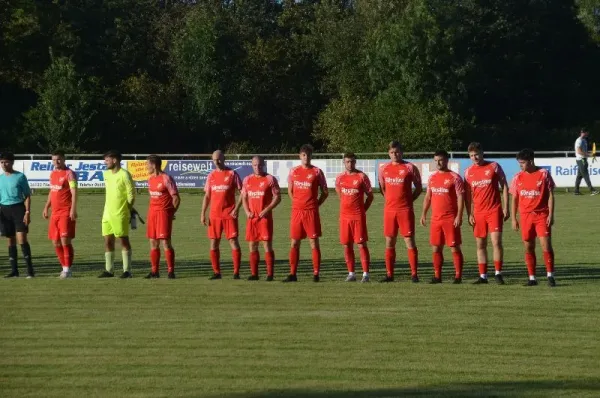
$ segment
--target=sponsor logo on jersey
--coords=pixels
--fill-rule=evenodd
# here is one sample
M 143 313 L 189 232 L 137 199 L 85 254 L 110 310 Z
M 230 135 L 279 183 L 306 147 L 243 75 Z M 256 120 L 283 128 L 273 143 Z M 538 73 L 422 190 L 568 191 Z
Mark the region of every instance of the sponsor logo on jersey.
M 309 189 L 312 187 L 312 183 L 307 181 L 299 181 L 295 180 L 294 182 L 294 186 L 303 189 Z
M 265 194 L 265 192 L 263 191 L 248 191 L 248 196 L 251 198 L 259 198 L 264 196 Z
M 471 186 L 474 188 L 478 187 L 482 187 L 490 185 L 492 182 L 492 180 L 490 179 L 484 179 L 486 180 L 473 181 L 471 182 Z
M 155 191 L 149 190 L 149 195 L 152 197 L 159 197 L 163 195 L 164 194 L 160 191 Z
M 435 194 L 445 194 L 450 192 L 451 191 L 447 188 L 442 187 L 438 188 L 434 187 L 431 187 L 431 192 Z
M 221 192 L 225 192 L 231 187 L 228 185 L 213 185 L 211 188 L 212 191 Z
M 50 187 L 51 190 L 54 191 L 60 191 L 63 187 L 64 186 L 60 185 L 51 184 Z
M 341 193 L 345 195 L 350 195 L 348 196 L 359 194 L 360 192 L 358 189 L 354 188 L 343 188 L 342 186 L 341 191 Z
M 541 196 L 541 192 L 537 190 L 520 190 L 519 193 L 520 196 L 527 198 L 533 198 L 539 196 Z
M 398 178 L 386 177 L 384 180 L 386 184 L 394 185 L 398 185 L 403 184 L 405 179 L 403 178 Z

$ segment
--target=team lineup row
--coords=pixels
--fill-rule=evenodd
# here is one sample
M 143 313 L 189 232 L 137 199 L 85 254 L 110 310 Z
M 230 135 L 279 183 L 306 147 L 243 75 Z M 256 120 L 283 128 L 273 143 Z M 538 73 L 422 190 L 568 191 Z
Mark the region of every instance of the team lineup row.
M 463 262 L 461 227 L 465 209 L 477 243 L 478 284 L 487 284 L 487 241 L 491 240 L 496 283 L 504 284 L 502 273 L 503 257 L 502 235 L 504 222 L 511 219 L 513 229 L 521 230 L 528 276 L 527 286 L 537 286 L 535 244 L 537 237 L 542 248 L 549 286 L 555 286 L 551 229 L 554 222 L 554 184 L 548 172 L 535 166 L 533 150 L 525 149 L 516 154 L 521 169 L 509 185 L 502 169 L 497 163 L 485 161 L 480 143 L 470 143 L 468 151 L 473 164 L 464 172 L 464 178 L 448 168 L 448 152 L 437 151 L 433 159 L 437 170 L 428 177 L 420 223 L 426 227 L 429 209 L 431 213 L 429 225 L 434 275 L 430 283 L 442 283 L 443 247 L 450 247 L 455 272 L 454 283 L 462 283 Z M 242 207 L 247 219 L 245 237 L 249 244 L 250 280 L 259 280 L 259 244 L 263 246 L 268 281 L 272 281 L 274 273 L 273 228 L 272 210 L 282 201 L 278 180 L 265 172 L 264 160 L 256 155 L 252 160 L 253 173 L 242 181 L 236 171 L 227 168 L 223 151 L 214 151 L 212 158 L 216 168 L 207 177 L 200 221 L 207 227 L 213 276 L 209 279 L 221 279 L 220 258 L 220 242 L 223 237 L 228 240 L 232 254 L 234 279 L 240 279 L 241 253 L 239 242 L 238 214 Z M 413 203 L 422 195 L 423 187 L 418 167 L 404 160 L 401 144 L 395 141 L 388 146 L 390 162 L 380 165 L 378 181 L 384 200 L 384 223 L 386 276 L 381 282 L 394 282 L 397 237 L 401 235 L 406 245 L 412 282 L 418 283 L 418 251 L 415 241 L 415 217 Z M 312 164 L 312 146 L 305 145 L 298 151 L 301 164 L 290 171 L 287 186 L 292 205 L 290 228 L 289 274 L 283 282 L 295 282 L 301 241 L 308 238 L 312 251 L 313 281 L 320 281 L 321 253 L 319 243 L 321 232 L 319 208 L 328 197 L 328 187 L 322 170 Z M 358 246 L 363 274 L 361 282 L 369 282 L 370 258 L 366 214 L 375 197 L 368 176 L 356 168 L 356 155 L 347 152 L 343 159 L 345 171 L 336 177 L 335 188 L 340 200 L 340 238 L 348 271 L 347 281 L 356 281 L 354 243 Z M 102 224 L 105 247 L 105 269 L 99 277 L 114 277 L 115 240 L 119 240 L 122 248 L 123 271 L 121 278 L 131 278 L 131 245 L 128 237 L 135 201 L 135 186 L 130 174 L 120 166 L 121 154 L 110 150 L 103 156 L 107 169 L 104 173 L 106 195 Z M 173 179 L 162 171 L 160 157 L 153 155 L 147 157 L 149 202 L 146 231 L 151 246 L 149 279 L 159 277 L 160 247 L 164 249 L 168 278 L 175 278 L 175 253 L 171 240 L 172 222 L 180 204 L 178 189 Z M 74 255 L 73 244 L 77 215 L 77 183 L 75 173 L 66 167 L 64 153 L 58 151 L 52 154 L 53 170 L 50 176 L 50 190 L 43 214 L 49 221 L 48 234 L 62 268 L 60 278 L 70 278 Z M 19 277 L 16 245 L 20 243 L 29 278 L 35 276 L 27 236 L 30 217 L 31 194 L 26 177 L 12 168 L 14 156 L 6 152 L 0 156 L 3 173 L 0 177 L 0 233 L 8 238 L 11 271 L 6 277 Z

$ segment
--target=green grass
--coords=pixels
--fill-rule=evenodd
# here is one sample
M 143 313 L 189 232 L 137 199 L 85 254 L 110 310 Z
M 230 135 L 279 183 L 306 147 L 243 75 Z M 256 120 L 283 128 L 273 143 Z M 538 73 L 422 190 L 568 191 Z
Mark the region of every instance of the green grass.
M 32 249 L 39 278 L 0 281 L 0 397 L 136 396 L 141 397 L 205 396 L 258 397 L 298 396 L 316 398 L 418 396 L 470 397 L 475 396 L 600 396 L 600 316 L 600 272 L 594 252 L 598 244 L 593 221 L 600 208 L 600 199 L 559 195 L 554 235 L 558 288 L 550 289 L 543 284 L 532 289 L 521 286 L 526 279 L 519 234 L 509 231 L 505 234 L 507 286 L 409 284 L 405 250 L 398 250 L 400 282 L 391 284 L 344 284 L 345 268 L 337 234 L 337 200 L 333 195 L 323 207 L 323 283 L 311 283 L 308 243 L 304 243 L 298 284 L 232 281 L 229 251 L 223 250 L 225 280 L 213 282 L 206 280 L 211 273 L 205 229 L 199 225 L 200 195 L 184 195 L 182 208 L 175 225 L 174 242 L 177 253 L 177 280 L 142 280 L 148 269 L 148 248 L 143 229 L 133 232 L 134 280 L 100 280 L 94 277 L 103 269 L 103 249 L 99 223 L 103 202 L 101 194 L 82 196 L 73 280 L 57 280 L 59 271 L 41 214 L 43 196 L 34 196 L 34 221 L 31 228 Z M 289 204 L 285 201 L 276 211 L 276 278 L 280 280 L 287 274 Z M 377 198 L 369 219 L 374 278 L 383 277 L 382 200 Z M 432 277 L 427 230 L 418 228 L 422 280 Z M 466 280 L 477 278 L 472 234 L 464 227 Z M 445 279 L 452 277 L 451 255 L 446 253 Z M 140 195 L 137 208 L 144 212 L 148 196 Z M 243 277 L 248 276 L 247 251 L 244 247 Z M 0 253 L 0 263 L 6 264 L 5 253 Z

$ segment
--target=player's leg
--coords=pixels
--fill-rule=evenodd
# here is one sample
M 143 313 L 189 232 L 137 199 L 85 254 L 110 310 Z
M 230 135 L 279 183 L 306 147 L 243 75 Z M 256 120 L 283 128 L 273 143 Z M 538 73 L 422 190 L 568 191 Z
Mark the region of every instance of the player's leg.
M 528 276 L 528 281 L 526 286 L 533 286 L 537 285 L 536 274 L 536 261 L 537 263 L 535 248 L 535 238 L 528 240 L 524 240 L 525 260 L 527 268 Z
M 172 241 L 169 233 L 169 238 L 161 240 L 164 252 L 167 265 L 168 279 L 175 279 L 175 275 L 174 271 L 175 267 L 175 251 L 172 244 Z
M 433 262 L 434 275 L 430 283 L 435 284 L 442 283 L 442 269 L 444 260 L 443 256 L 444 240 L 444 233 L 442 227 L 439 223 L 432 221 L 430 228 L 430 244 L 432 248 L 432 264 Z
M 100 278 L 113 277 L 114 275 L 114 261 L 115 241 L 115 237 L 113 233 L 111 228 L 107 226 L 105 222 L 103 222 L 103 232 L 105 255 L 105 269 L 99 276 Z
M 275 256 L 271 239 L 262 241 L 265 254 L 265 258 L 267 274 L 267 281 L 273 281 L 274 275 L 274 268 Z M 270 230 L 272 231 L 272 225 Z M 272 237 L 272 233 L 271 233 L 270 237 Z
M 475 237 L 476 243 L 476 254 L 478 265 L 479 278 L 473 283 L 477 284 L 488 284 L 487 273 L 487 246 L 488 242 L 487 237 Z
M 120 278 L 124 279 L 133 277 L 132 276 L 131 268 L 132 264 L 132 249 L 129 237 L 127 236 L 121 236 L 115 235 L 119 239 L 122 251 L 123 273 Z
M 14 225 L 7 215 L 7 206 L 0 206 L 0 235 L 7 238 L 8 248 L 8 256 L 10 264 L 11 270 L 4 278 L 18 277 L 19 275 L 17 257 L 18 253 L 16 243 L 16 233 Z
M 237 219 L 227 219 L 223 221 L 224 233 L 230 244 L 233 266 L 233 279 L 240 279 L 239 272 L 240 274 L 241 260 L 241 250 L 238 238 L 239 234 L 238 221 Z
M 319 238 L 321 235 L 321 230 L 320 215 L 318 210 L 310 210 L 303 212 L 302 220 L 303 226 L 310 243 L 311 248 L 313 271 L 313 281 L 317 283 L 320 279 L 321 253 Z
M 580 185 L 583 178 L 583 174 L 582 169 L 584 168 L 581 160 L 576 160 L 577 168 L 577 174 L 575 182 L 575 188 L 574 192 L 576 196 L 580 194 Z
M 282 281 L 285 282 L 297 282 L 297 269 L 299 261 L 299 254 L 301 242 L 301 239 L 298 237 L 302 235 L 296 234 L 297 235 L 292 234 L 292 238 L 290 240 L 289 264 L 290 268 L 290 273 L 287 278 Z M 292 231 L 294 230 L 294 226 L 292 226 Z
M 462 275 L 464 264 L 464 257 L 461 249 L 462 241 L 461 231 L 460 227 L 455 227 L 453 218 L 443 222 L 443 231 L 445 238 L 445 244 L 450 248 L 452 253 L 455 272 L 454 284 L 458 284 L 462 283 Z
M 74 249 L 71 241 L 75 238 L 75 229 L 76 225 L 75 221 L 73 221 L 67 216 L 59 218 L 58 227 L 63 256 L 63 275 L 62 276 L 67 278 L 72 276 L 71 271 L 74 259 Z
M 353 229 L 353 220 L 348 219 L 340 218 L 339 229 L 340 242 L 343 247 L 344 253 L 344 257 L 347 268 L 348 274 L 346 281 L 348 282 L 352 281 L 356 281 L 355 270 L 355 255 L 353 245 L 354 232 Z
M 412 209 L 404 212 L 398 213 L 397 217 L 398 217 L 397 221 L 399 225 L 400 232 L 404 239 L 407 250 L 409 264 L 411 271 L 411 279 L 413 283 L 419 282 L 418 273 L 418 251 L 415 240 L 415 219 L 414 212 Z
M 536 215 L 535 226 L 536 235 L 538 236 L 543 253 L 544 261 L 547 273 L 549 287 L 555 287 L 554 270 L 554 252 L 551 239 L 551 227 L 547 225 L 547 214 Z
M 208 279 L 212 280 L 216 280 L 221 279 L 220 258 L 220 241 L 222 236 L 223 230 L 223 225 L 221 219 L 214 218 L 210 218 L 209 221 L 208 231 L 208 235 L 210 242 L 210 256 L 211 264 L 213 271 L 213 275 Z
M 260 262 L 259 243 L 257 240 L 249 241 L 249 258 L 250 268 L 251 274 L 248 280 L 255 281 L 259 280 L 259 264 Z
M 490 236 L 493 248 L 493 256 L 495 272 L 495 279 L 498 284 L 504 284 L 504 281 L 502 273 L 504 252 L 503 245 L 503 232 L 491 232 Z
M 363 283 L 370 282 L 370 254 L 369 249 L 367 245 L 367 241 L 362 243 L 358 243 L 357 245 L 359 249 L 361 263 L 363 274 L 361 281 Z
M 320 242 L 318 236 L 317 238 L 309 239 L 309 241 L 312 253 L 313 275 L 313 282 L 320 282 L 320 271 L 321 259 Z
M 454 284 L 458 284 L 462 283 L 462 275 L 464 264 L 464 258 L 461 248 L 460 243 L 450 247 L 452 252 L 453 258 L 453 262 L 455 270 L 455 275 Z
M 24 224 L 25 212 L 25 206 L 23 205 L 10 206 L 11 211 L 10 215 L 16 232 L 17 243 L 20 245 L 22 254 L 27 266 L 27 277 L 30 278 L 34 276 L 34 271 L 32 262 L 31 249 L 28 240 L 28 226 Z
M 385 251 L 385 255 L 386 277 L 379 281 L 384 283 L 393 281 L 394 277 L 396 254 L 396 244 L 399 227 L 395 213 L 388 213 L 384 212 L 384 221 Z
M 50 218 L 48 225 L 48 238 L 52 243 L 58 260 L 62 268 L 61 277 L 65 267 L 64 260 L 64 253 L 63 248 L 60 237 L 59 224 L 58 226 L 59 221 L 59 217 L 52 215 Z
M 160 258 L 161 254 L 160 249 L 160 240 L 153 238 L 149 238 L 150 248 L 150 254 L 151 272 L 144 278 L 149 279 L 159 278 Z M 150 218 L 148 217 L 148 223 Z

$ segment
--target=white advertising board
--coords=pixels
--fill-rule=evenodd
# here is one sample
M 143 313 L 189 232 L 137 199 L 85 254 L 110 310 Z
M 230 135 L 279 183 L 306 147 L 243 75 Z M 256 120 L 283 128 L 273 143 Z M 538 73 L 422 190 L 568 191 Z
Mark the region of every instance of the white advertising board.
M 537 166 L 545 168 L 549 171 L 557 187 L 574 187 L 578 169 L 575 158 L 568 158 L 536 158 L 535 163 Z M 588 161 L 589 168 L 588 169 L 592 185 L 596 188 L 600 187 L 600 161 L 594 162 L 593 163 L 590 158 Z M 585 188 L 585 183 L 583 180 L 581 185 Z
M 104 184 L 103 171 L 107 170 L 103 160 L 67 160 L 67 166 L 76 173 L 79 187 L 84 188 L 103 188 Z M 53 166 L 51 160 L 25 160 L 22 167 L 31 187 L 34 188 L 49 188 L 49 179 Z M 122 167 L 126 168 L 126 162 L 122 161 Z

